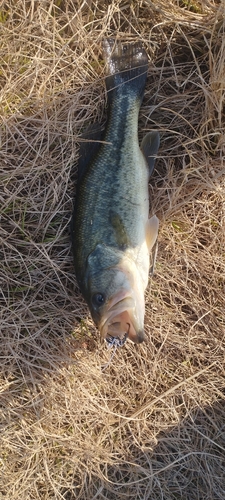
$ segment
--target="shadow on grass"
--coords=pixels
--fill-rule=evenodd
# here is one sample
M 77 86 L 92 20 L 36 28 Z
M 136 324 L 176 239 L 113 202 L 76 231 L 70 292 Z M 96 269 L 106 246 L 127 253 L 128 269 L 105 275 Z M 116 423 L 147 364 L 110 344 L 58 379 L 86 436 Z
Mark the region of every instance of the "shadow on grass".
M 102 478 L 96 477 L 92 478 L 86 477 L 82 487 L 75 487 L 73 491 L 62 491 L 64 500 L 86 500 L 103 499 L 112 500 L 134 498 L 144 500 L 220 500 L 224 499 L 225 485 L 224 471 L 225 465 L 225 411 L 224 400 L 218 400 L 213 405 L 195 409 L 182 421 L 178 425 L 159 433 L 157 437 L 157 443 L 139 448 L 135 445 L 131 435 L 130 439 L 131 445 L 126 457 L 113 466 L 105 464 L 102 468 Z

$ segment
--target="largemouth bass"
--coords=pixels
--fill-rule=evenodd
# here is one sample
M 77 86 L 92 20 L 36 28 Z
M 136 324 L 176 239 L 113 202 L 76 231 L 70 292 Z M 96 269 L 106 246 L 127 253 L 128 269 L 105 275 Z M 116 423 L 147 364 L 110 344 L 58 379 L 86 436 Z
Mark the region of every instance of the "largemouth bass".
M 108 96 L 108 118 L 102 143 L 94 157 L 79 174 L 74 213 L 72 223 L 72 243 L 77 281 L 90 310 L 93 319 L 100 332 L 101 337 L 112 343 L 117 340 L 121 346 L 127 338 L 138 344 L 145 339 L 144 328 L 145 302 L 144 293 L 148 283 L 149 269 L 149 254 L 156 243 L 158 231 L 158 220 L 155 215 L 149 220 L 149 206 L 148 183 L 154 164 L 159 145 L 159 135 L 156 131 L 148 133 L 144 138 L 140 149 L 138 138 L 138 115 L 144 92 L 147 75 L 148 61 L 146 52 L 140 43 L 122 45 L 112 39 L 104 40 L 103 50 L 107 68 L 106 85 Z

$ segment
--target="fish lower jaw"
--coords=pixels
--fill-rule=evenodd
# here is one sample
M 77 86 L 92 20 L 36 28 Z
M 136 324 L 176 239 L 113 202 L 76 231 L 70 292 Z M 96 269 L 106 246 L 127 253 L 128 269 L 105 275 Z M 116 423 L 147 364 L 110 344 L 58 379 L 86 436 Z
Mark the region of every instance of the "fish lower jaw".
M 101 337 L 110 343 L 112 343 L 113 339 L 117 339 L 119 341 L 120 345 L 124 344 L 126 339 L 130 340 L 134 343 L 140 343 L 144 341 L 145 337 L 144 332 L 144 328 L 139 328 L 135 327 L 134 315 L 132 310 L 124 310 L 118 314 L 112 316 L 106 320 L 102 328 L 100 329 Z

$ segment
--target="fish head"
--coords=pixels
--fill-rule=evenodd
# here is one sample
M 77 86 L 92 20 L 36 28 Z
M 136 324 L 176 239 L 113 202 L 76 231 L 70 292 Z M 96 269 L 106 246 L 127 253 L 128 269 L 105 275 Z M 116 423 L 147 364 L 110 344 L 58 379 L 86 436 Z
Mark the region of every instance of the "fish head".
M 135 264 L 131 259 L 125 257 L 114 265 L 106 266 L 89 273 L 88 282 L 88 293 L 87 300 L 91 313 L 93 319 L 100 332 L 101 338 L 106 340 L 110 344 L 114 343 L 115 338 L 118 342 L 122 346 L 126 339 L 128 338 L 135 343 L 141 343 L 145 339 L 144 330 L 144 316 L 145 312 L 144 291 L 145 287 L 143 284 L 141 277 Z

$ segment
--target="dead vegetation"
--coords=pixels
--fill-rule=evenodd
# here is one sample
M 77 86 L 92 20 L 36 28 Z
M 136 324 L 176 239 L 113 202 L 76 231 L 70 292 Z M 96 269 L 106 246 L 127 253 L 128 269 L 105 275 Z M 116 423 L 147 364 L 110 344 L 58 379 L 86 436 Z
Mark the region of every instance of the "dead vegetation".
M 0 14 L 1 42 L 0 96 L 1 124 L 0 175 L 1 255 L 0 277 L 1 287 L 1 385 L 0 496 L 6 500 L 56 499 L 75 500 L 127 499 L 142 500 L 223 500 L 225 495 L 224 363 L 225 307 L 225 228 L 224 224 L 225 170 L 224 100 L 225 86 L 225 40 L 224 3 L 214 0 L 83 1 L 42 1 L 1 1 Z M 146 329 L 149 342 L 137 347 L 129 343 L 117 352 L 110 366 L 103 373 L 101 368 L 110 357 L 106 347 L 101 345 L 75 282 L 70 245 L 69 227 L 74 195 L 80 132 L 91 122 L 102 119 L 105 114 L 104 68 L 101 56 L 101 41 L 107 35 L 129 40 L 141 39 L 149 55 L 149 78 L 140 117 L 140 138 L 147 129 L 159 129 L 161 138 L 159 157 L 150 188 L 152 209 L 160 218 L 159 250 L 155 276 L 150 282 L 146 298 Z

